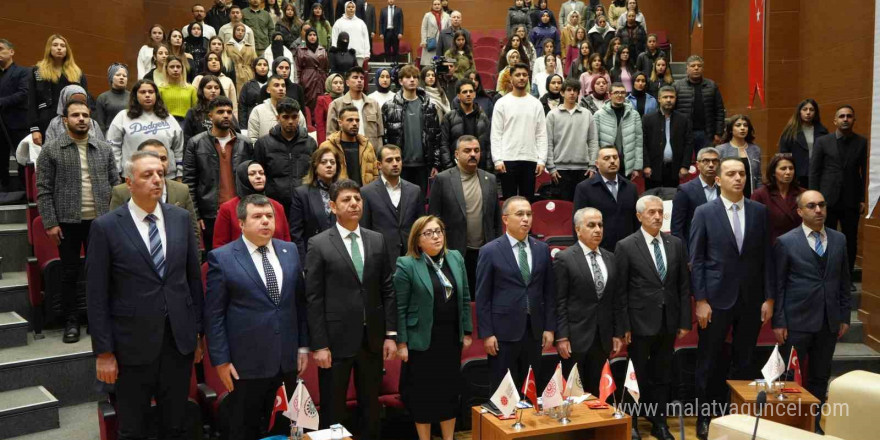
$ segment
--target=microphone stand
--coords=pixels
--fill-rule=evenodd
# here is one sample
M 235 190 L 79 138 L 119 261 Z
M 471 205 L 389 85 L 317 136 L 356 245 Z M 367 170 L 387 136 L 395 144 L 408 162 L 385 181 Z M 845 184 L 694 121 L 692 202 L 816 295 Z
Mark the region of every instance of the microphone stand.
M 767 400 L 767 396 L 765 391 L 760 391 L 757 396 L 756 403 L 756 419 L 753 432 L 751 439 L 754 440 L 756 439 L 758 425 L 759 421 L 763 414 L 763 408 Z

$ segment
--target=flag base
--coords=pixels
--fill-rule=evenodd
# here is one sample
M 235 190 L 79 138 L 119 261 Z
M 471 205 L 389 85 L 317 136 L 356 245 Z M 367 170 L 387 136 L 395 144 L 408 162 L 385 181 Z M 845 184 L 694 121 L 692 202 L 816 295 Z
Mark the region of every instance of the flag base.
M 777 400 L 783 401 L 790 400 L 790 398 L 782 392 L 781 391 L 777 397 Z
M 517 414 L 517 418 L 515 423 L 511 427 L 516 430 L 521 430 L 525 428 L 525 426 L 522 422 L 522 419 L 524 408 L 518 407 L 516 409 Z
M 620 409 L 615 407 L 615 410 L 613 414 L 613 418 L 616 419 L 621 419 L 625 417 L 624 413 L 619 410 Z
M 563 417 L 559 419 L 559 423 L 563 425 L 566 425 L 570 423 L 572 421 L 567 417 Z

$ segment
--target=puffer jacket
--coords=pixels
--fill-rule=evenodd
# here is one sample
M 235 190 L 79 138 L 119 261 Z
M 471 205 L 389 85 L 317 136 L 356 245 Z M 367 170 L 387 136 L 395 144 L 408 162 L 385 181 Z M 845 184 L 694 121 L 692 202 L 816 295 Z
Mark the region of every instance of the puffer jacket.
M 220 171 L 219 156 L 215 148 L 216 139 L 209 130 L 191 138 L 186 144 L 184 151 L 182 180 L 189 188 L 190 195 L 194 203 L 194 207 L 198 218 L 216 218 L 219 207 L 219 193 Z M 232 171 L 244 161 L 252 158 L 253 151 L 251 143 L 243 136 L 236 136 L 234 140 L 230 141 L 232 146 Z
M 525 7 L 519 8 L 515 6 L 511 6 L 508 10 L 508 13 L 506 21 L 506 32 L 509 37 L 513 32 L 517 26 L 522 25 L 526 27 L 527 33 L 531 31 L 531 21 L 529 15 L 529 10 Z
M 723 136 L 724 131 L 725 109 L 721 93 L 715 82 L 709 79 L 703 78 L 701 83 L 702 87 L 702 92 L 705 114 L 706 131 L 711 135 Z M 675 109 L 692 119 L 694 92 L 686 77 L 673 82 L 673 86 L 676 90 L 677 94 L 676 105 Z
M 624 167 L 625 175 L 629 176 L 634 171 L 641 171 L 643 167 L 643 137 L 641 117 L 629 102 L 624 102 L 625 110 L 621 122 L 621 128 L 623 144 Z M 599 137 L 599 146 L 616 145 L 615 140 L 617 136 L 618 125 L 616 114 L 609 101 L 594 114 Z
M 365 136 L 358 134 L 357 139 L 359 146 L 359 155 L 361 179 L 361 186 L 364 186 L 379 178 L 378 162 L 375 147 L 371 145 L 369 139 Z M 336 149 L 338 156 L 342 161 L 341 167 L 348 172 L 345 156 L 344 149 L 341 142 L 341 131 L 337 131 L 328 135 L 325 141 L 319 147 L 330 147 Z
M 423 159 L 425 164 L 433 168 L 442 169 L 441 152 L 441 127 L 436 107 L 433 105 L 423 89 L 419 88 L 416 93 L 421 103 L 423 119 L 424 123 L 422 133 Z M 405 101 L 402 89 L 394 95 L 391 101 L 386 102 L 383 106 L 382 111 L 385 129 L 384 138 L 384 144 L 393 144 L 398 146 L 402 149 L 406 149 L 404 138 Z
M 300 127 L 296 136 L 293 140 L 288 141 L 282 136 L 280 124 L 271 129 L 268 135 L 261 138 L 254 144 L 253 159 L 262 165 L 265 171 L 266 177 L 265 195 L 277 201 L 288 210 L 295 188 L 300 186 L 310 167 L 310 156 L 317 148 L 317 143 L 310 137 L 305 129 Z
M 458 138 L 464 135 L 464 121 L 465 115 L 457 103 L 455 109 L 445 114 L 441 126 L 441 150 L 440 154 L 442 167 L 441 171 L 455 166 L 453 158 L 457 143 Z M 474 110 L 477 119 L 476 126 L 477 138 L 480 146 L 481 156 L 479 167 L 488 171 L 493 171 L 494 167 L 491 157 L 491 132 L 490 121 L 486 113 L 474 101 Z

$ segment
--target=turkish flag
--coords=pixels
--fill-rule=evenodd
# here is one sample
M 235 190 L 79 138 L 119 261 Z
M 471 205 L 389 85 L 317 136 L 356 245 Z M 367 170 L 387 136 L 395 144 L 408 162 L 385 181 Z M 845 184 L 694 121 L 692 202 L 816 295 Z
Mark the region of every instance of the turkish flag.
M 527 376 L 523 384 L 522 391 L 523 396 L 526 398 L 537 408 L 537 398 L 535 378 L 534 373 L 530 365 Z
M 281 385 L 276 392 L 275 400 L 270 418 L 270 422 L 268 430 L 271 430 L 274 424 L 276 414 L 278 411 L 287 412 L 289 407 L 288 403 L 288 399 L 286 394 L 286 390 L 284 384 Z
M 599 400 L 604 403 L 605 403 L 608 397 L 616 390 L 616 386 L 610 369 L 610 365 L 607 359 L 603 369 L 601 375 L 599 387 Z
M 794 371 L 795 381 L 798 385 L 803 385 L 801 372 L 799 360 L 797 353 L 794 346 L 792 346 L 789 360 L 787 368 Z
M 764 70 L 765 60 L 764 56 L 765 42 L 765 0 L 751 0 L 750 4 L 748 54 L 749 52 L 748 64 L 749 109 L 753 106 L 755 94 L 757 94 L 763 104 L 765 103 L 764 88 Z

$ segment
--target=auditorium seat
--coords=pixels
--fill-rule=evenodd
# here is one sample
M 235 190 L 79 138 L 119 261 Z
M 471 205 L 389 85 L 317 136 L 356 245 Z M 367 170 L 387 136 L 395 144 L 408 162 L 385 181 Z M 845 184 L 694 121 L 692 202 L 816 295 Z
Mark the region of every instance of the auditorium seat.
M 480 58 L 495 60 L 497 65 L 497 57 L 499 56 L 500 50 L 498 47 L 484 46 L 473 47 L 473 56 L 475 59 Z M 495 65 L 491 68 L 495 69 Z
M 573 213 L 573 203 L 565 200 L 542 200 L 532 203 L 533 219 L 531 233 L 541 240 L 546 240 L 552 237 L 563 237 L 567 240 L 572 240 L 571 232 L 573 229 L 572 223 Z
M 482 36 L 473 41 L 473 46 L 476 50 L 477 47 L 489 47 L 494 49 L 496 53 L 502 47 L 501 42 L 498 38 L 491 36 Z
M 402 365 L 400 359 L 384 362 L 384 372 L 382 382 L 380 387 L 379 400 L 380 404 L 386 407 L 399 409 L 403 409 L 403 403 L 400 396 L 399 387 Z
M 475 68 L 479 71 L 491 71 L 495 69 L 498 61 L 484 57 L 480 57 L 474 59 Z
M 57 246 L 52 241 L 46 233 L 41 216 L 37 216 L 30 227 L 33 238 L 33 247 L 34 257 L 27 259 L 26 274 L 28 281 L 28 297 L 33 315 L 32 323 L 36 339 L 41 339 L 43 326 L 46 321 L 50 321 L 60 313 L 60 304 L 62 287 L 61 282 L 62 268 Z M 84 314 L 86 310 L 84 271 L 81 272 L 77 287 L 77 297 L 76 302 L 78 311 Z

